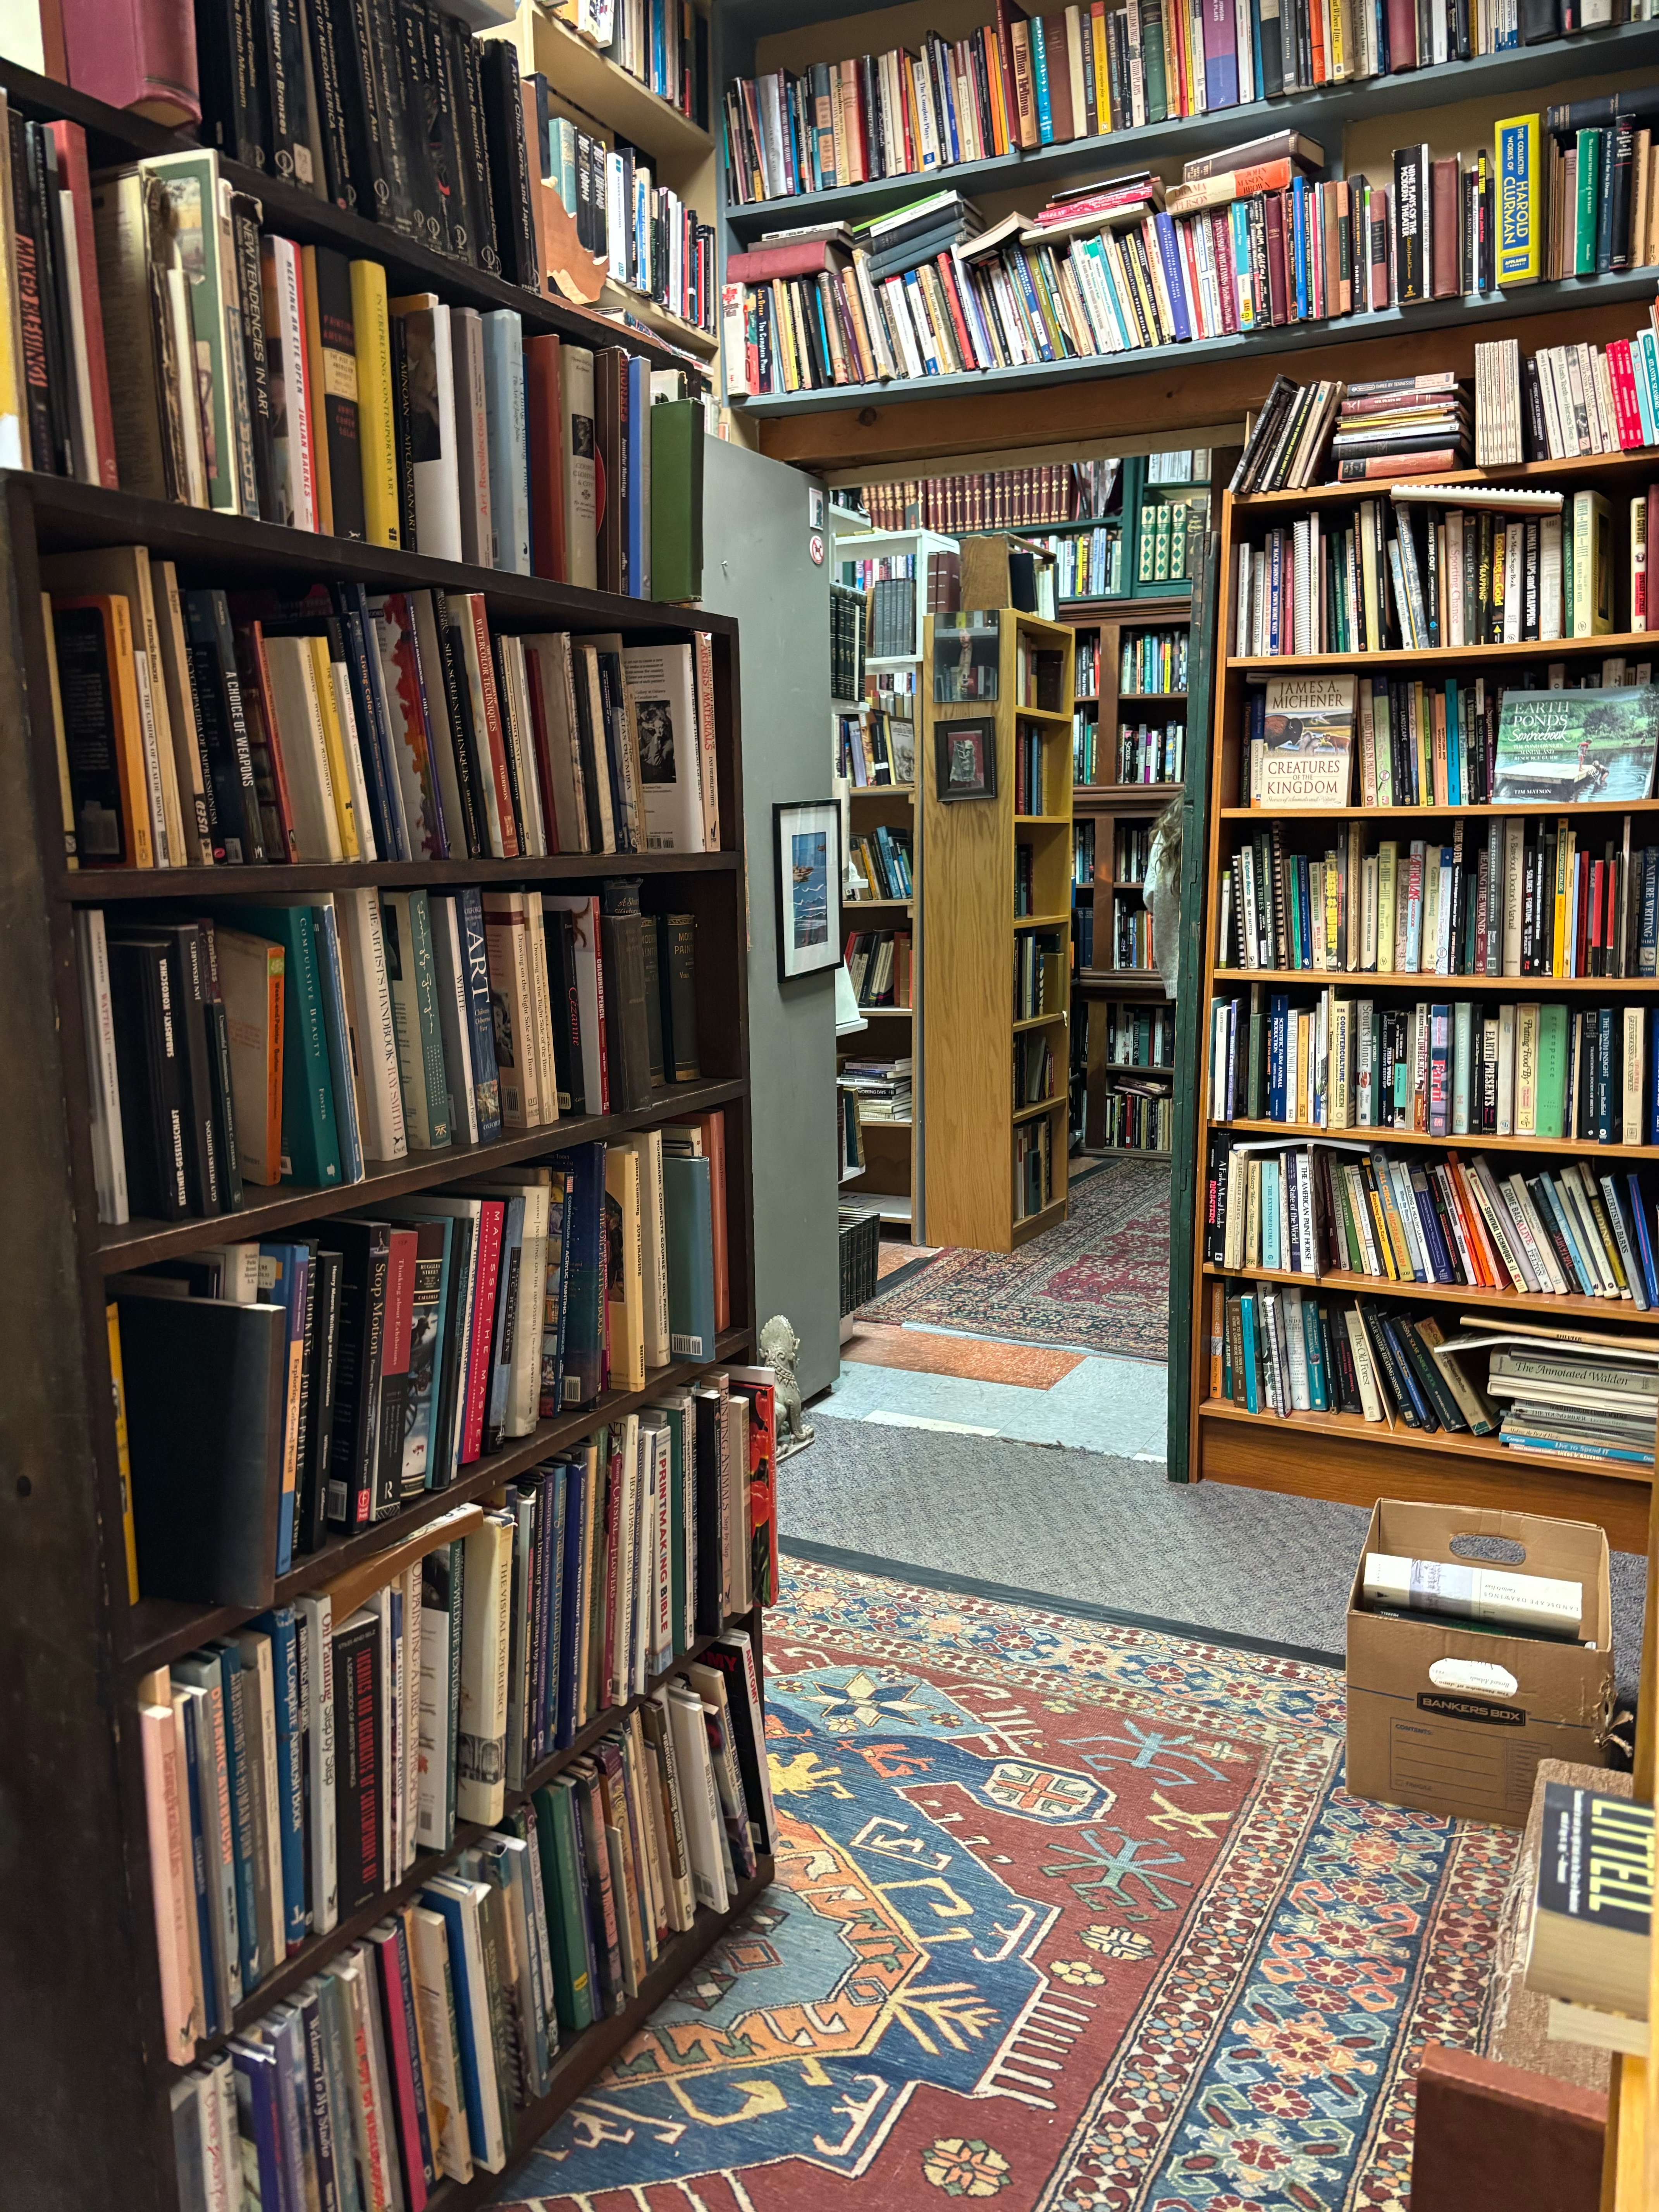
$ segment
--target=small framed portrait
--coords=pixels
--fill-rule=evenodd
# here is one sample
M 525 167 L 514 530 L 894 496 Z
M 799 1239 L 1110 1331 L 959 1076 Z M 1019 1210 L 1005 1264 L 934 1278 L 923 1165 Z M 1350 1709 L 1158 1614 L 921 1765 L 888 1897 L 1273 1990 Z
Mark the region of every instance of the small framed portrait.
M 996 795 L 996 742 L 994 718 L 943 720 L 935 725 L 936 796 L 941 803 L 993 798 Z
M 834 970 L 842 963 L 836 920 L 842 872 L 839 806 L 833 799 L 774 805 L 777 902 L 777 944 L 780 981 Z

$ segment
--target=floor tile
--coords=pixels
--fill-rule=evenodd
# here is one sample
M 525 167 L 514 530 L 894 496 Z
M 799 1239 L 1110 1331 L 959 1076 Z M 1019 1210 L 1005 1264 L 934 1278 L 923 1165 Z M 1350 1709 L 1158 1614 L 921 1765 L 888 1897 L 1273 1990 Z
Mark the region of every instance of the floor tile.
M 939 1248 L 927 1248 L 896 1240 L 882 1239 L 878 1247 L 878 1279 L 883 1279 L 902 1268 L 915 1261 L 932 1257 Z
M 1046 1391 L 1082 1363 L 1085 1355 L 1032 1346 L 873 1323 L 861 1323 L 842 1346 L 842 1360 L 916 1371 L 952 1375 L 969 1379 L 1006 1383 Z
M 987 1429 L 1004 1437 L 1162 1462 L 1166 1455 L 1165 1370 L 1146 1362 L 1088 1357 L 1047 1390 L 945 1373 L 925 1372 L 847 1360 L 830 1393 L 815 1402 L 811 1415 L 863 1421 L 877 1413 L 911 1415 Z

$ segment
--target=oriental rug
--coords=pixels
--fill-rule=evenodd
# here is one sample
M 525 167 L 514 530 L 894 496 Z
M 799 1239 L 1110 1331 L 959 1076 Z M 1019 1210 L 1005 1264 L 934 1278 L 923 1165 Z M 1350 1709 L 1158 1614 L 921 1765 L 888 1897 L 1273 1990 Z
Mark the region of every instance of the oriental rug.
M 1511 1833 L 1357 1802 L 1344 1793 L 1342 1678 L 1296 1659 L 907 1585 L 794 1560 L 767 1628 L 769 1749 L 780 1838 L 775 1886 L 545 2138 L 498 2201 L 546 2212 L 921 2212 L 969 2199 L 1015 2212 L 1374 2212 L 1407 2203 L 1414 2071 L 1425 2041 L 1473 2048 L 1481 2027 L 1496 1917 L 1516 1848 Z
M 1072 1188 L 1069 1218 L 1011 1254 L 991 1254 L 950 1247 L 859 1310 L 859 1319 L 891 1323 L 923 1322 L 988 1336 L 1159 1361 L 1168 1358 L 1170 1169 L 1162 1164 L 1119 1158 L 1085 1172 Z

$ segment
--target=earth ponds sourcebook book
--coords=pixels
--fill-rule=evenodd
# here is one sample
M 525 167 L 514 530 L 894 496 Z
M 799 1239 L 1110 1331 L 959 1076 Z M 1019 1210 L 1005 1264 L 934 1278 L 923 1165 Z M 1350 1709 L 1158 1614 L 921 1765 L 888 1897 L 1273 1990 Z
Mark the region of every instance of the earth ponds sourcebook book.
M 1656 739 L 1659 736 L 1659 687 L 1646 685 L 1571 690 L 1507 691 L 1502 695 L 1492 796 L 1494 801 L 1537 800 L 1562 805 L 1592 801 L 1626 803 L 1652 795 Z

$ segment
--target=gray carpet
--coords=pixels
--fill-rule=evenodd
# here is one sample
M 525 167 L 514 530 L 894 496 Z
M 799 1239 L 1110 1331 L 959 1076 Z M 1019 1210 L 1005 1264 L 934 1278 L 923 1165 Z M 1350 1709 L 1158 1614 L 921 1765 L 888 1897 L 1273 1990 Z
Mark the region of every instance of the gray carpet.
M 790 1539 L 1029 1592 L 1335 1656 L 1344 1651 L 1346 1598 L 1369 1517 L 1361 1508 L 1218 1484 L 1171 1485 L 1157 1467 L 1085 1451 L 821 1416 L 814 1443 L 780 1467 L 780 1528 Z M 1613 1555 L 1613 1605 L 1620 1689 L 1634 1689 L 1639 1662 L 1645 1562 L 1632 1554 Z

